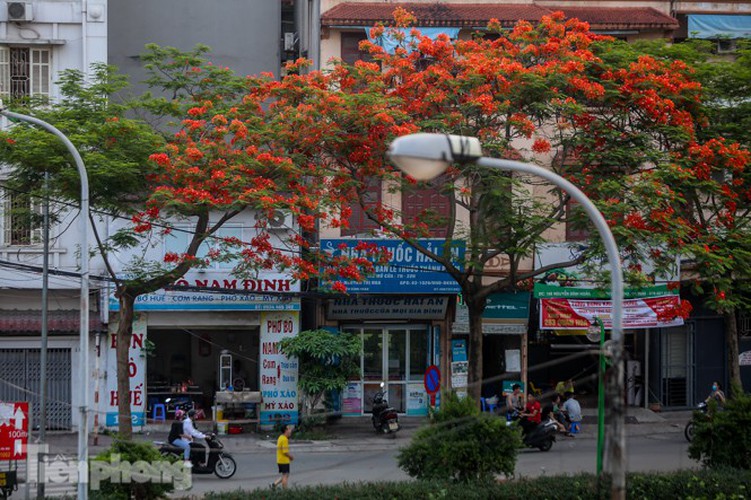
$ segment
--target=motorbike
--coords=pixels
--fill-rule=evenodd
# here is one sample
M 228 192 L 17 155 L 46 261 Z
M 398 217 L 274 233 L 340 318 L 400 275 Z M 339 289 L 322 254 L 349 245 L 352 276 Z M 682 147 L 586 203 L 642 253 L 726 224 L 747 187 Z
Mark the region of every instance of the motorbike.
M 523 437 L 523 444 L 528 447 L 532 448 L 536 448 L 542 451 L 549 451 L 556 440 L 556 435 L 558 431 L 558 427 L 553 417 L 549 416 L 548 418 L 543 420 L 527 433 Z M 515 411 L 509 415 L 507 422 L 507 427 L 520 419 L 519 412 Z
M 558 429 L 557 425 L 553 418 L 549 418 L 543 421 L 527 433 L 523 438 L 523 443 L 530 448 L 537 448 L 541 451 L 549 451 L 556 440 L 556 436 Z
M 376 432 L 381 432 L 385 434 L 391 433 L 395 433 L 400 430 L 400 426 L 397 413 L 393 407 L 389 406 L 383 391 L 384 383 L 380 384 L 381 389 L 373 396 L 372 415 L 372 422 Z
M 236 462 L 230 454 L 223 451 L 225 445 L 212 433 L 208 433 L 205 440 L 208 447 L 208 460 L 206 460 L 206 447 L 197 443 L 191 443 L 190 460 L 192 464 L 191 472 L 195 474 L 209 474 L 213 473 L 218 477 L 222 479 L 229 479 L 235 474 L 237 467 Z M 168 442 L 156 441 L 155 444 L 159 447 L 159 451 L 163 456 L 173 458 L 183 459 L 183 449 Z
M 690 442 L 692 441 L 694 434 L 694 420 L 692 415 L 691 420 L 687 423 L 684 431 L 684 435 L 687 441 Z M 702 412 L 702 414 L 706 415 L 708 411 L 708 406 L 706 402 L 702 402 L 697 406 L 696 411 Z

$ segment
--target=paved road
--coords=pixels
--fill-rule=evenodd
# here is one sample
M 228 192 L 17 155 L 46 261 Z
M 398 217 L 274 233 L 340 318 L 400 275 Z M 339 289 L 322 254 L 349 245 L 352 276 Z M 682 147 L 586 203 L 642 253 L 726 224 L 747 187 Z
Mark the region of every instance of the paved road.
M 291 484 L 299 486 L 307 485 L 365 481 L 404 480 L 409 479 L 396 465 L 396 450 L 307 452 L 300 447 L 296 451 L 293 440 L 292 451 L 296 458 L 292 465 Z M 548 453 L 530 449 L 521 451 L 517 464 L 517 476 L 527 477 L 595 471 L 596 440 L 590 439 L 561 438 Z M 665 471 L 697 467 L 696 463 L 687 457 L 687 444 L 679 428 L 675 431 L 629 438 L 628 448 L 628 471 Z M 238 466 L 238 473 L 231 480 L 221 480 L 213 476 L 193 475 L 193 486 L 190 491 L 174 496 L 179 497 L 194 496 L 198 498 L 204 493 L 212 491 L 231 491 L 239 488 L 248 489 L 268 487 L 269 483 L 277 477 L 274 450 L 268 449 L 250 453 L 234 453 Z

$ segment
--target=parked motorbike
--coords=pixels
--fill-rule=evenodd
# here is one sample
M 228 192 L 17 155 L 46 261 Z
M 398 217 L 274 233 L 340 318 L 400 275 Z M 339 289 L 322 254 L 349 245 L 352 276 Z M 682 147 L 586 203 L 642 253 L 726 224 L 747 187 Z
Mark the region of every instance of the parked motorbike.
M 218 477 L 222 479 L 229 479 L 235 474 L 237 467 L 236 462 L 230 454 L 223 451 L 225 445 L 212 433 L 208 433 L 205 440 L 208 447 L 208 460 L 206 460 L 206 447 L 197 443 L 191 443 L 190 460 L 192 464 L 192 473 L 197 474 L 209 474 L 213 473 Z M 174 457 L 183 460 L 183 449 L 170 443 L 158 441 L 154 443 L 159 447 L 159 452 L 164 456 Z
M 684 432 L 685 437 L 687 441 L 691 442 L 694 436 L 694 421 L 693 416 L 686 425 Z M 708 406 L 706 402 L 702 402 L 697 406 L 696 411 L 700 412 L 706 416 L 708 410 Z
M 381 389 L 373 396 L 372 413 L 372 422 L 374 427 L 377 432 L 381 432 L 385 434 L 391 433 L 395 433 L 400 430 L 397 412 L 393 407 L 389 406 L 383 391 L 384 383 L 380 384 Z

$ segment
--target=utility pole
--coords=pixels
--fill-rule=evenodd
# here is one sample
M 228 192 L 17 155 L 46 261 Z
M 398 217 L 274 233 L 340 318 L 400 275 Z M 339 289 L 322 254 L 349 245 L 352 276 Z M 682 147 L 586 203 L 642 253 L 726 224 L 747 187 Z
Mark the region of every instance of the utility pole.
M 47 394 L 47 366 L 48 332 L 48 288 L 49 266 L 49 200 L 48 191 L 49 173 L 45 171 L 43 210 L 43 264 L 42 287 L 41 338 L 40 367 L 40 414 L 39 423 L 40 427 L 39 442 L 37 484 L 37 499 L 45 499 L 45 465 L 46 451 L 45 446 L 46 440 L 47 410 L 46 406 Z

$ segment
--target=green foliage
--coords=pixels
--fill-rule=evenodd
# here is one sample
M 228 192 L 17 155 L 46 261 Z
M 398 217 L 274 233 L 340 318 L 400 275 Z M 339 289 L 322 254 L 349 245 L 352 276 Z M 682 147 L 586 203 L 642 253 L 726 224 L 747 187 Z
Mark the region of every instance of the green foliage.
M 112 500 L 136 498 L 145 500 L 163 498 L 175 489 L 172 482 L 158 482 L 163 476 L 163 471 L 181 471 L 176 480 L 186 486 L 190 485 L 181 482 L 186 481 L 185 474 L 188 474 L 188 482 L 190 472 L 182 469 L 180 461 L 169 460 L 162 456 L 152 443 L 115 440 L 110 448 L 92 460 L 100 462 L 106 462 L 112 467 L 105 470 L 111 476 L 113 471 L 123 471 L 117 476 L 121 482 L 113 482 L 109 479 L 99 481 L 98 488 L 94 480 L 99 478 L 93 477 L 101 467 L 92 466 L 91 497 Z M 154 478 L 156 482 L 146 481 L 142 478 L 133 477 L 128 472 L 136 471 Z
M 503 482 L 449 483 L 433 481 L 359 483 L 295 488 L 284 491 L 261 489 L 248 492 L 242 491 L 206 495 L 207 500 L 273 499 L 282 498 L 290 500 L 316 498 L 334 498 L 356 500 L 405 499 L 489 499 L 500 498 L 513 500 L 550 499 L 562 500 L 605 499 L 610 498 L 609 483 L 605 481 L 599 485 L 595 476 L 590 474 L 581 474 L 572 476 L 553 476 Z M 658 474 L 629 474 L 627 478 L 627 497 L 642 499 L 681 498 L 700 499 L 746 499 L 751 486 L 751 475 L 748 471 L 726 470 L 701 470 Z
M 337 334 L 321 329 L 300 332 L 297 336 L 280 341 L 280 351 L 289 357 L 297 357 L 299 364 L 299 378 L 298 387 L 305 395 L 307 400 L 304 407 L 308 415 L 327 391 L 342 390 L 350 379 L 359 372 L 359 366 L 360 342 L 359 337 L 349 333 L 341 332 Z
M 92 65 L 88 82 L 81 71 L 63 70 L 57 83 L 61 88 L 60 101 L 42 105 L 31 103 L 24 107 L 13 106 L 13 111 L 30 115 L 52 124 L 69 138 L 80 154 L 86 167 L 90 185 L 90 200 L 93 207 L 110 211 L 129 211 L 131 206 L 146 197 L 144 177 L 150 174 L 148 156 L 160 148 L 164 141 L 148 124 L 127 117 L 128 106 L 116 103 L 109 97 L 128 85 L 123 76 L 117 74 L 115 67 L 98 63 Z M 8 184 L 12 189 L 40 196 L 45 172 L 50 174 L 49 197 L 77 202 L 80 197 L 80 185 L 78 172 L 66 147 L 56 136 L 40 128 L 23 122 L 0 132 L 0 154 L 5 162 L 14 167 Z
M 708 413 L 695 412 L 693 418 L 695 428 L 694 437 L 689 448 L 689 456 L 694 459 L 699 460 L 706 466 L 712 468 L 728 467 L 751 470 L 751 396 L 741 393 L 736 393 L 734 397 L 727 400 L 723 410 L 718 409 L 716 401 L 712 400 L 709 403 L 710 407 Z
M 462 482 L 481 481 L 490 481 L 499 473 L 513 475 L 520 436 L 516 430 L 507 426 L 505 420 L 479 411 L 475 402 L 469 397 L 461 399 L 454 392 L 443 394 L 441 398 L 441 408 L 433 414 L 433 421 L 431 425 L 418 431 L 410 444 L 399 453 L 398 458 L 399 466 L 411 476 L 421 480 L 432 480 Z

